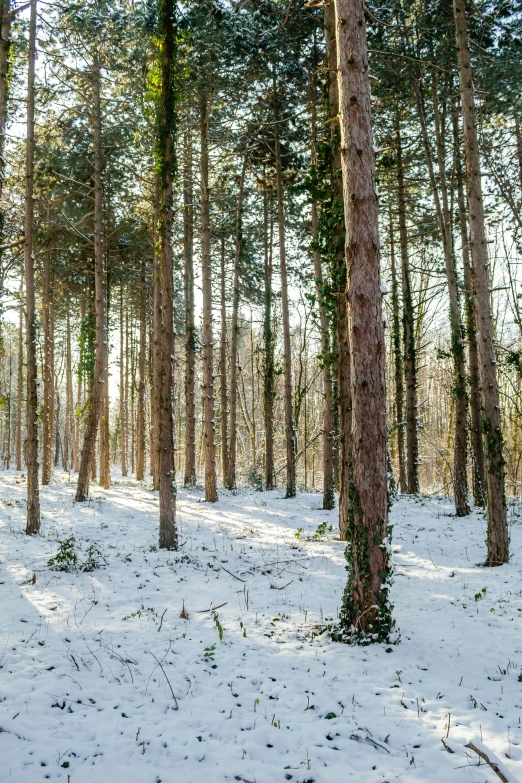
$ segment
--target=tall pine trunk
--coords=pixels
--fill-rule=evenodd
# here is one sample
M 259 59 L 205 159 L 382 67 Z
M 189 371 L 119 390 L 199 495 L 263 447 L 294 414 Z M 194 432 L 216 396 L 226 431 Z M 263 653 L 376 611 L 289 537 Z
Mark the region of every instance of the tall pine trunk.
M 136 458 L 136 480 L 140 481 L 144 479 L 145 465 L 145 444 L 146 440 L 145 401 L 146 367 L 146 353 L 147 349 L 146 340 L 146 276 L 145 261 L 142 259 L 140 274 L 140 332 L 139 353 L 138 370 L 139 374 L 138 383 L 137 437 L 136 438 L 137 447 Z
M 19 305 L 18 353 L 17 380 L 17 425 L 16 448 L 16 467 L 17 471 L 22 471 L 23 457 L 23 368 L 24 362 L 23 339 L 23 318 L 24 314 L 23 299 L 23 286 L 21 282 L 20 288 Z
M 457 191 L 458 213 L 464 275 L 464 304 L 466 323 L 466 333 L 468 345 L 469 378 L 470 388 L 470 406 L 472 461 L 472 481 L 474 504 L 480 507 L 485 506 L 485 476 L 484 451 L 481 422 L 480 378 L 476 323 L 476 315 L 473 288 L 466 208 L 457 115 L 455 110 L 453 114 L 453 125 L 455 152 L 455 174 L 457 182 Z
M 95 461 L 95 451 L 96 439 L 102 408 L 104 388 L 107 384 L 106 374 L 108 343 L 106 309 L 106 277 L 104 265 L 103 220 L 103 195 L 102 176 L 103 158 L 101 102 L 101 61 L 95 56 L 92 72 L 92 112 L 91 117 L 93 133 L 94 226 L 95 298 L 95 337 L 96 341 L 94 371 L 89 404 L 89 409 L 81 452 L 75 501 L 80 502 L 86 501 L 88 496 L 90 475 Z
M 284 407 L 286 458 L 286 498 L 292 498 L 296 496 L 296 465 L 297 435 L 293 416 L 292 361 L 288 282 L 286 259 L 284 197 L 283 170 L 280 143 L 280 132 L 279 111 L 276 98 L 275 135 L 275 153 L 278 221 L 279 239 L 279 254 L 281 281 L 281 299 L 283 338 L 283 350 Z
M 219 369 L 220 387 L 221 427 L 221 452 L 223 484 L 226 485 L 229 468 L 228 420 L 228 399 L 227 376 L 227 333 L 226 284 L 225 251 L 225 237 L 223 233 L 221 240 L 221 324 Z
M 65 422 L 63 451 L 64 451 L 63 465 L 64 471 L 70 471 L 74 463 L 74 413 L 73 390 L 72 358 L 70 316 L 69 310 L 67 310 L 66 319 L 66 355 L 65 359 L 66 365 L 66 405 Z
M 276 478 L 274 464 L 274 415 L 275 381 L 274 340 L 272 322 L 272 283 L 273 263 L 272 259 L 273 247 L 273 221 L 270 214 L 270 199 L 267 191 L 266 176 L 264 171 L 263 212 L 264 220 L 263 224 L 264 238 L 264 304 L 263 327 L 264 352 L 263 363 L 263 393 L 265 440 L 265 490 L 271 490 L 275 489 Z
M 228 461 L 228 469 L 225 486 L 229 489 L 234 489 L 236 485 L 237 427 L 238 368 L 238 349 L 239 327 L 238 321 L 239 311 L 239 280 L 241 256 L 242 230 L 242 217 L 244 186 L 247 159 L 245 154 L 240 179 L 236 215 L 234 274 L 231 331 L 231 342 L 230 363 L 231 367 L 230 378 L 230 441 Z
M 45 485 L 50 484 L 53 468 L 54 407 L 54 279 L 53 264 L 49 247 L 44 254 L 42 313 L 42 321 L 44 341 L 43 370 L 43 410 L 42 433 L 42 470 L 41 483 Z M 49 224 L 49 209 L 46 220 Z
M 415 339 L 414 316 L 406 220 L 406 201 L 405 180 L 402 152 L 402 140 L 399 123 L 397 119 L 396 138 L 397 168 L 397 188 L 399 223 L 399 231 L 401 262 L 401 277 L 403 300 L 403 322 L 404 362 L 406 386 L 406 440 L 407 462 L 407 494 L 415 494 L 419 492 L 418 459 L 419 454 L 417 416 L 417 355 Z
M 347 638 L 367 641 L 387 641 L 393 624 L 388 597 L 388 585 L 390 573 L 389 556 L 385 358 L 384 330 L 380 278 L 378 220 L 378 204 L 375 180 L 375 159 L 371 123 L 371 106 L 363 0 L 336 0 L 338 69 L 341 134 L 341 153 L 346 234 L 348 328 L 351 355 L 352 437 L 353 460 L 351 465 L 350 510 L 346 551 L 348 578 L 341 614 L 341 625 Z
M 207 97 L 202 97 L 200 103 L 201 159 L 200 163 L 201 173 L 201 238 L 203 302 L 202 323 L 203 395 L 203 439 L 205 474 L 205 501 L 216 502 L 218 498 L 217 488 L 214 404 L 213 345 L 212 298 L 211 245 L 209 177 L 209 119 L 211 104 Z
M 400 319 L 399 286 L 396 268 L 395 241 L 394 230 L 390 208 L 390 224 L 389 228 L 392 284 L 392 337 L 394 369 L 396 419 L 395 427 L 397 438 L 397 448 L 399 467 L 399 492 L 407 492 L 406 463 L 404 429 L 404 389 L 403 362 L 401 344 Z
M 120 286 L 120 311 L 119 315 L 120 337 L 120 366 L 119 399 L 120 437 L 121 470 L 123 478 L 127 476 L 127 453 L 126 430 L 125 386 L 125 341 L 123 294 L 124 294 L 123 283 Z
M 192 137 L 190 129 L 186 131 L 185 142 L 184 179 L 184 287 L 185 309 L 185 453 L 184 486 L 193 486 L 196 482 L 196 408 L 195 385 L 196 347 L 195 312 L 194 305 L 194 267 L 193 256 L 194 230 L 192 148 Z
M 161 250 L 158 238 L 159 210 L 159 180 L 156 174 L 154 190 L 153 232 L 153 282 L 152 345 L 151 420 L 151 471 L 154 490 L 159 490 L 160 436 L 160 393 L 162 356 L 161 341 L 161 325 L 162 311 L 161 288 Z
M 176 62 L 176 25 L 175 18 L 176 8 L 174 0 L 162 0 L 160 8 L 161 42 L 161 91 L 158 121 L 159 193 L 160 208 L 159 213 L 159 239 L 161 248 L 160 263 L 161 291 L 161 378 L 161 392 L 159 410 L 159 445 L 160 449 L 159 472 L 160 481 L 159 490 L 159 547 L 167 549 L 178 549 L 178 534 L 175 518 L 176 506 L 175 456 L 174 407 L 174 349 L 175 343 L 174 320 L 174 290 L 172 236 L 173 212 L 173 183 L 176 164 L 175 136 L 176 126 L 175 70 Z
M 26 293 L 26 381 L 27 385 L 26 402 L 27 456 L 27 516 L 26 533 L 30 535 L 40 533 L 40 512 L 38 464 L 38 415 L 37 376 L 37 322 L 35 308 L 35 288 L 33 246 L 34 222 L 34 126 L 35 95 L 36 23 L 37 16 L 36 0 L 31 0 L 31 9 L 29 38 L 27 105 L 26 164 L 24 261 Z
M 503 438 L 501 426 L 499 391 L 497 379 L 494 328 L 490 307 L 490 270 L 488 262 L 479 150 L 475 118 L 475 103 L 465 5 L 465 0 L 453 0 L 456 34 L 466 169 L 466 182 L 470 223 L 470 243 L 474 282 L 474 295 L 476 304 L 482 407 L 482 427 L 485 437 L 486 485 L 488 520 L 486 565 L 493 566 L 503 564 L 509 561 L 509 535 L 507 523 L 504 477 Z

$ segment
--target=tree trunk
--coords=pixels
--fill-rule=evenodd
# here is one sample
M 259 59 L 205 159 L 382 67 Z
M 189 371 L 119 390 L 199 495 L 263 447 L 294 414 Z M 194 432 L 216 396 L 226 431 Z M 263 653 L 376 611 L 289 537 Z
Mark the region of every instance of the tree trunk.
M 387 433 L 386 420 L 385 353 L 379 261 L 378 205 L 375 181 L 375 155 L 372 136 L 370 90 L 367 57 L 364 5 L 362 0 L 336 0 L 339 95 L 340 101 L 341 145 L 346 241 L 348 326 L 351 353 L 352 439 L 353 459 L 351 477 L 347 556 L 349 576 L 341 613 L 341 625 L 347 638 L 367 641 L 388 641 L 393 624 L 388 597 L 388 585 L 390 574 L 388 547 Z
M 127 457 L 126 452 L 127 448 L 126 437 L 126 420 L 125 397 L 125 343 L 123 293 L 123 283 L 120 287 L 120 370 L 119 397 L 120 436 L 120 443 L 121 465 L 122 477 L 127 477 Z
M 337 353 L 336 369 L 338 433 L 338 458 L 334 459 L 337 466 L 339 493 L 339 523 L 340 539 L 345 540 L 349 522 L 349 497 L 350 479 L 352 428 L 350 349 L 347 331 L 346 308 L 346 285 L 345 234 L 343 188 L 341 165 L 339 113 L 339 88 L 337 75 L 337 50 L 335 5 L 329 2 L 325 7 L 325 35 L 327 47 L 328 67 L 328 93 L 330 129 L 331 199 L 329 206 L 331 212 L 327 217 L 328 223 L 332 225 L 330 274 L 336 302 L 335 313 L 335 337 Z
M 146 437 L 145 422 L 145 394 L 146 372 L 146 278 L 145 261 L 142 259 L 140 281 L 140 329 L 139 362 L 138 399 L 137 424 L 137 434 L 136 473 L 136 480 L 140 481 L 144 479 L 145 463 L 145 441 Z
M 394 370 L 395 392 L 397 445 L 399 468 L 399 490 L 403 493 L 407 491 L 406 462 L 404 436 L 404 396 L 403 365 L 401 345 L 399 297 L 399 285 L 397 280 L 394 233 L 390 207 L 390 224 L 389 228 L 390 236 L 391 269 L 392 279 L 392 338 L 394 362 Z
M 194 298 L 194 274 L 193 253 L 194 231 L 192 151 L 192 138 L 191 131 L 187 130 L 185 141 L 184 192 L 184 285 L 185 307 L 185 402 L 186 406 L 185 423 L 185 457 L 184 486 L 194 486 L 196 482 L 196 422 L 195 389 L 196 341 Z
M 17 471 L 22 471 L 23 441 L 23 410 L 23 366 L 24 362 L 23 343 L 23 287 L 21 282 L 20 288 L 19 309 L 18 353 L 17 382 L 17 428 L 16 451 L 16 467 Z
M 30 535 L 40 533 L 40 512 L 38 464 L 38 421 L 37 368 L 36 350 L 37 346 L 37 324 L 35 308 L 35 290 L 33 249 L 34 215 L 34 126 L 35 92 L 36 26 L 37 15 L 36 0 L 31 0 L 31 11 L 29 37 L 27 104 L 26 167 L 24 264 L 25 272 L 26 296 L 26 379 L 27 387 L 26 410 L 27 445 L 27 518 L 26 533 Z
M 76 502 L 84 502 L 88 497 L 90 473 L 95 459 L 95 444 L 102 408 L 104 388 L 107 384 L 106 374 L 108 343 L 106 309 L 106 278 L 104 266 L 103 225 L 103 198 L 102 175 L 103 159 L 100 75 L 101 67 L 100 61 L 96 56 L 93 63 L 92 84 L 93 173 L 94 187 L 94 224 L 95 302 L 96 339 L 94 373 L 90 396 L 88 417 L 81 452 L 77 486 L 75 498 Z
M 292 382 L 292 360 L 288 287 L 288 280 L 286 262 L 284 200 L 284 194 L 283 175 L 280 142 L 279 111 L 276 103 L 275 130 L 275 152 L 279 239 L 279 252 L 281 279 L 281 299 L 284 353 L 283 365 L 284 375 L 284 403 L 285 425 L 286 459 L 286 498 L 292 498 L 296 496 L 296 462 L 297 438 L 293 415 Z
M 446 174 L 445 145 L 445 129 L 442 125 L 439 111 L 437 81 L 433 71 L 432 80 L 432 90 L 435 127 L 435 137 L 439 171 L 440 195 L 438 190 L 427 127 L 421 83 L 414 79 L 414 87 L 417 99 L 418 112 L 432 194 L 434 201 L 437 220 L 442 242 L 450 305 L 450 317 L 451 351 L 453 363 L 453 393 L 455 405 L 454 450 L 453 486 L 456 512 L 457 516 L 469 516 L 467 472 L 467 404 L 465 355 L 456 270 L 453 252 L 452 223 Z
M 160 395 L 162 356 L 161 339 L 161 321 L 162 315 L 160 259 L 161 255 L 158 239 L 159 207 L 159 180 L 156 174 L 155 179 L 153 229 L 153 293 L 152 356 L 151 410 L 152 425 L 151 430 L 151 470 L 154 490 L 159 490 L 160 483 L 159 476 L 160 450 L 159 442 L 160 438 Z
M 266 187 L 266 175 L 264 175 L 265 188 L 263 192 L 264 216 L 264 314 L 263 327 L 264 349 L 263 374 L 264 423 L 265 431 L 265 490 L 274 490 L 276 480 L 274 464 L 274 417 L 275 381 L 274 340 L 272 325 L 272 279 L 273 265 L 272 261 L 273 243 L 273 221 L 269 215 L 269 197 Z
M 67 310 L 66 317 L 66 408 L 64 438 L 64 471 L 70 471 L 74 462 L 74 413 L 73 390 L 72 360 L 71 341 L 70 318 L 69 310 Z
M 239 279 L 241 256 L 242 232 L 242 215 L 245 173 L 248 158 L 244 155 L 240 179 L 236 216 L 235 253 L 231 332 L 231 348 L 230 361 L 231 369 L 230 392 L 230 443 L 228 461 L 228 470 L 225 485 L 228 489 L 236 489 L 237 418 L 238 370 L 238 349 L 239 327 L 238 321 L 239 311 Z
M 174 80 L 176 51 L 175 0 L 163 0 L 161 7 L 161 36 L 162 40 L 161 63 L 161 94 L 158 120 L 160 209 L 159 214 L 159 237 L 161 248 L 160 264 L 161 288 L 161 391 L 159 411 L 159 441 L 160 451 L 159 470 L 160 482 L 159 495 L 160 517 L 159 546 L 166 549 L 178 549 L 178 535 L 175 517 L 176 506 L 175 458 L 174 403 L 174 350 L 175 342 L 174 319 L 174 292 L 172 234 L 173 212 L 173 178 L 176 164 L 175 155 L 176 101 Z
M 454 10 L 458 58 L 461 104 L 463 120 L 466 179 L 470 225 L 470 242 L 474 281 L 474 294 L 476 304 L 482 402 L 482 427 L 485 437 L 486 481 L 488 521 L 486 565 L 493 566 L 509 562 L 509 535 L 507 523 L 504 478 L 503 440 L 501 424 L 499 392 L 497 379 L 493 321 L 490 309 L 490 282 L 481 180 L 480 160 L 475 118 L 475 105 L 465 7 L 465 0 L 454 0 Z
M 473 293 L 473 276 L 471 266 L 465 197 L 457 115 L 456 110 L 453 114 L 453 126 L 455 150 L 455 171 L 457 183 L 457 189 L 458 211 L 464 274 L 464 299 L 466 322 L 466 333 L 468 345 L 470 392 L 471 443 L 473 456 L 472 475 L 473 496 L 475 505 L 481 507 L 485 507 L 485 476 L 484 451 L 481 424 L 480 376 L 476 326 L 476 314 Z
M 403 305 L 403 333 L 405 357 L 404 361 L 406 385 L 406 437 L 407 459 L 407 494 L 419 494 L 418 459 L 417 390 L 417 361 L 415 339 L 414 312 L 411 284 L 406 221 L 406 201 L 402 152 L 402 143 L 399 123 L 397 119 L 396 138 L 397 164 L 397 188 L 399 219 L 399 231 L 401 258 Z
M 228 419 L 228 400 L 227 377 L 227 324 L 226 301 L 226 281 L 225 258 L 225 237 L 223 233 L 221 240 L 221 328 L 219 368 L 220 386 L 221 410 L 221 444 L 223 484 L 227 487 L 227 479 L 229 471 Z
M 54 404 L 54 273 L 50 250 L 48 248 L 44 255 L 43 286 L 42 319 L 44 342 L 43 387 L 42 455 L 42 471 L 41 482 L 44 486 L 50 483 L 53 469 Z M 47 222 L 51 222 L 48 209 Z
M 332 381 L 330 359 L 330 335 L 328 317 L 326 309 L 321 257 L 318 247 L 318 210 L 317 203 L 313 200 L 311 208 L 314 270 L 319 311 L 321 344 L 321 355 L 324 399 L 323 404 L 323 510 L 329 510 L 335 508 L 335 495 L 333 461 L 333 437 L 334 439 Z M 317 166 L 316 141 L 316 86 L 314 77 L 312 84 L 312 139 L 311 160 L 312 166 Z M 305 457 L 307 446 L 307 437 L 305 432 Z
M 201 156 L 201 232 L 203 308 L 202 343 L 203 375 L 203 429 L 205 476 L 205 500 L 211 502 L 218 501 L 216 470 L 216 458 L 214 400 L 213 350 L 212 310 L 211 253 L 210 213 L 210 198 L 208 177 L 209 173 L 209 125 L 210 101 L 203 96 L 200 102 Z
M 110 488 L 110 453 L 109 430 L 109 384 L 108 347 L 106 344 L 104 360 L 105 364 L 104 371 L 104 382 L 102 388 L 102 401 L 100 413 L 99 434 L 99 483 L 105 489 Z M 109 307 L 107 278 L 106 280 L 105 287 L 107 299 L 105 307 L 106 319 Z M 105 340 L 108 341 L 108 323 L 105 324 Z M 109 258 L 107 253 L 107 267 L 109 263 Z M 108 276 L 107 271 L 106 274 L 106 279 Z

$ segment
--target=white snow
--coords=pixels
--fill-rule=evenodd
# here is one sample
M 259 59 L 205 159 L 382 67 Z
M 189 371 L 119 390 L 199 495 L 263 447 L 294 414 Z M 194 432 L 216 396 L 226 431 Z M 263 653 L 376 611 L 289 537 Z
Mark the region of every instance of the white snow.
M 395 580 L 392 595 L 401 643 L 361 648 L 332 643 L 319 627 L 337 614 L 345 581 L 343 545 L 337 540 L 308 540 L 323 521 L 336 527 L 337 511 L 321 511 L 321 495 L 307 494 L 285 501 L 281 492 L 222 492 L 218 504 L 205 504 L 200 491 L 178 493 L 178 516 L 182 545 L 179 553 L 157 551 L 157 494 L 130 480 L 117 478 L 108 492 L 93 485 L 89 503 L 73 505 L 74 485 L 61 473 L 41 493 L 43 536 L 25 537 L 25 482 L 14 472 L 0 475 L 0 779 L 20 783 L 48 780 L 78 783 L 207 783 L 345 782 L 494 783 L 496 774 L 463 745 L 475 736 L 496 755 L 515 780 L 522 781 L 521 688 L 522 645 L 521 520 L 518 507 L 511 507 L 512 562 L 495 570 L 476 565 L 484 558 L 485 521 L 481 513 L 457 520 L 448 501 L 439 499 L 401 500 L 393 507 Z M 109 564 L 89 573 L 55 573 L 46 563 L 69 534 L 76 536 L 80 556 L 95 541 Z M 210 611 L 214 605 L 224 640 Z M 184 602 L 189 619 L 180 618 Z

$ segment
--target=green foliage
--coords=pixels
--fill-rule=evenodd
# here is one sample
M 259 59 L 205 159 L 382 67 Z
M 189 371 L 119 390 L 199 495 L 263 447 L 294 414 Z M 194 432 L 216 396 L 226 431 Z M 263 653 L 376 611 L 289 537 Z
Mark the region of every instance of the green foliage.
M 212 612 L 212 616 L 216 629 L 217 629 L 220 642 L 224 641 L 223 640 L 224 630 L 217 613 L 214 609 Z
M 89 544 L 86 553 L 85 559 L 81 560 L 77 552 L 75 537 L 71 535 L 66 539 L 62 541 L 55 556 L 49 559 L 47 565 L 52 570 L 70 573 L 75 572 L 82 572 L 86 573 L 91 572 L 97 569 L 103 564 L 107 565 L 107 561 L 97 545 L 93 543 Z

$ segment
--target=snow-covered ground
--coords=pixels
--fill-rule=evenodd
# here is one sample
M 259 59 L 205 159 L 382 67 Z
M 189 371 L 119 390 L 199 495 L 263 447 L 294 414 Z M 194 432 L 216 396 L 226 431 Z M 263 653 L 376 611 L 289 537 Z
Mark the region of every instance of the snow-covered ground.
M 24 783 L 48 779 L 74 783 L 213 783 L 220 781 L 318 783 L 417 781 L 492 783 L 500 778 L 463 745 L 474 736 L 496 754 L 515 778 L 522 781 L 522 631 L 522 523 L 512 509 L 512 560 L 509 566 L 488 570 L 477 565 L 484 557 L 485 521 L 477 512 L 465 520 L 453 517 L 451 504 L 439 499 L 401 500 L 393 507 L 395 580 L 392 595 L 401 636 L 400 644 L 359 648 L 331 642 L 318 628 L 336 615 L 344 586 L 343 545 L 328 534 L 324 540 L 311 539 L 321 522 L 336 526 L 336 511 L 322 512 L 320 495 L 307 494 L 285 501 L 279 492 L 223 492 L 217 505 L 203 503 L 200 491 L 179 491 L 178 514 L 182 545 L 178 553 L 157 551 L 157 496 L 131 480 L 116 478 L 109 492 L 94 486 L 89 504 L 73 505 L 74 485 L 62 474 L 41 491 L 43 534 L 37 538 L 25 537 L 25 484 L 17 473 L 0 475 L 0 780 Z M 61 573 L 46 565 L 61 541 L 73 533 L 82 557 L 94 541 L 108 563 L 90 573 Z

